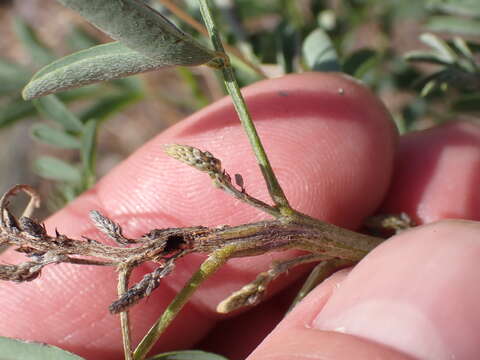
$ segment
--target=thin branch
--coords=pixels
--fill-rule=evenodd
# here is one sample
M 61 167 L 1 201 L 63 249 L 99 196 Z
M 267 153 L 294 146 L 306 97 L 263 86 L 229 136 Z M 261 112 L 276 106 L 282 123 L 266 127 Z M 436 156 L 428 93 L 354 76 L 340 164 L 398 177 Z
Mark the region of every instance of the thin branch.
M 259 137 L 244 99 L 242 95 L 234 73 L 224 49 L 222 42 L 210 10 L 210 6 L 207 0 L 198 0 L 200 6 L 200 10 L 209 34 L 210 38 L 215 49 L 219 54 L 225 54 L 225 62 L 223 67 L 221 68 L 226 88 L 229 94 L 232 98 L 233 104 L 250 142 L 258 163 L 266 182 L 269 193 L 276 206 L 279 208 L 281 214 L 286 216 L 291 215 L 294 211 L 290 206 L 286 197 L 273 171 L 272 167 Z
M 133 360 L 132 345 L 130 326 L 129 311 L 127 308 L 126 310 L 120 313 L 120 319 L 122 336 L 125 360 Z M 118 285 L 117 289 L 119 297 L 121 297 L 127 292 L 128 288 L 128 284 L 132 268 L 131 266 L 125 265 L 123 266 L 119 266 Z
M 159 0 L 160 3 L 168 9 L 179 18 L 196 30 L 200 33 L 208 37 L 208 31 L 198 22 L 188 14 L 170 0 Z M 259 76 L 263 79 L 268 78 L 261 68 L 252 62 L 243 55 L 239 50 L 232 46 L 226 44 L 225 47 L 229 53 L 234 56 L 252 70 Z
M 200 268 L 191 278 L 180 292 L 176 296 L 160 317 L 151 328 L 134 351 L 134 360 L 143 360 L 161 335 L 178 314 L 183 307 L 189 300 L 193 294 L 202 283 L 222 266 L 237 249 L 236 245 L 229 245 L 214 251 L 202 264 Z

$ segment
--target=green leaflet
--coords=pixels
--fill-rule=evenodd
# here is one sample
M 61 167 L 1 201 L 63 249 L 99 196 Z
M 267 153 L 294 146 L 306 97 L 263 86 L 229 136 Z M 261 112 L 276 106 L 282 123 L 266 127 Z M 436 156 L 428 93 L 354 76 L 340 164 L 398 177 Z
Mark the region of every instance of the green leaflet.
M 81 173 L 79 169 L 69 164 L 62 160 L 53 157 L 47 156 L 43 156 L 36 159 L 34 163 L 33 170 L 39 175 L 47 179 L 59 181 L 63 181 L 78 184 L 80 184 L 82 177 Z
M 4 337 L 0 337 L 0 359 L 5 360 L 47 360 L 51 359 L 62 360 L 82 360 L 83 358 L 54 346 L 40 343 L 23 341 Z
M 154 60 L 130 49 L 118 42 L 112 42 L 105 44 L 96 46 L 70 55 L 60 59 L 46 66 L 38 71 L 24 89 L 22 93 L 25 100 L 28 100 L 56 92 L 97 82 L 115 79 L 143 72 L 155 70 L 164 66 L 169 65 L 158 60 Z
M 31 136 L 35 139 L 46 144 L 57 147 L 62 148 L 72 149 L 76 149 L 80 148 L 80 141 L 76 137 L 69 134 L 59 129 L 50 126 L 45 124 L 35 124 L 31 130 Z
M 215 354 L 207 352 L 196 350 L 186 350 L 184 351 L 177 351 L 159 354 L 154 356 L 147 360 L 229 360 L 222 356 Z
M 329 37 L 325 31 L 319 28 L 317 28 L 308 35 L 304 41 L 302 50 L 306 64 L 312 71 L 340 71 L 340 67 L 337 53 Z
M 203 46 L 191 37 L 183 32 L 158 12 L 146 5 L 144 1 L 132 0 L 57 0 L 62 4 L 76 11 L 83 17 L 116 40 L 120 41 L 128 47 L 145 55 L 165 65 L 177 65 L 190 66 L 203 64 L 215 58 L 215 52 Z

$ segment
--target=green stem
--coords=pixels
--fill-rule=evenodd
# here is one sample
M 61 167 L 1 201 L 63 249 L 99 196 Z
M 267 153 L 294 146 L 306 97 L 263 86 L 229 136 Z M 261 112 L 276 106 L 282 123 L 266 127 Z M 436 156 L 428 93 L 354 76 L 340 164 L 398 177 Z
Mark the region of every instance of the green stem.
M 257 132 L 235 77 L 234 73 L 224 49 L 222 42 L 210 10 L 210 6 L 207 0 L 199 0 L 200 10 L 213 45 L 216 51 L 224 56 L 226 60 L 222 70 L 225 86 L 232 99 L 236 111 L 247 135 L 267 185 L 268 190 L 272 199 L 277 207 L 279 208 L 282 215 L 290 215 L 293 211 L 274 173 L 270 163 Z
M 135 350 L 133 356 L 133 360 L 143 360 L 156 342 L 187 302 L 188 302 L 192 295 L 203 282 L 214 273 L 227 261 L 230 256 L 236 249 L 236 245 L 229 245 L 215 251 L 203 262 L 200 268 L 191 278 L 183 288 L 176 296 L 153 326 L 150 329 Z
M 129 311 L 127 310 L 121 313 L 120 312 L 120 317 L 122 336 L 124 352 L 125 360 L 132 360 L 132 346 L 130 328 Z M 125 294 L 128 289 L 128 282 L 131 272 L 131 267 L 122 267 L 119 269 L 118 292 L 119 297 Z

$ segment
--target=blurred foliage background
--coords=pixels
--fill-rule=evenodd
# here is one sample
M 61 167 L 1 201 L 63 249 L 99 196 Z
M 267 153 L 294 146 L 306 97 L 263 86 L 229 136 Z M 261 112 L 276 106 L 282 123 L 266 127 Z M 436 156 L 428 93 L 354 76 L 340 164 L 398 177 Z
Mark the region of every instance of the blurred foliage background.
M 217 14 L 223 35 L 231 47 L 232 61 L 242 85 L 292 72 L 315 71 L 343 71 L 363 81 L 386 103 L 401 133 L 426 128 L 445 121 L 464 119 L 477 120 L 480 114 L 480 2 L 476 0 L 322 0 L 215 0 L 218 9 Z M 79 17 L 53 0 L 0 0 L 0 165 L 1 173 L 0 188 L 2 192 L 15 183 L 27 183 L 37 187 L 49 202 L 43 216 L 59 208 L 95 183 L 97 179 L 157 133 L 195 111 L 224 96 L 223 87 L 215 73 L 206 67 L 174 68 L 68 91 L 58 95 L 27 102 L 21 99 L 20 91 L 36 70 L 59 57 L 110 40 Z M 201 32 L 199 11 L 194 0 L 152 0 L 147 2 L 184 30 L 207 43 Z

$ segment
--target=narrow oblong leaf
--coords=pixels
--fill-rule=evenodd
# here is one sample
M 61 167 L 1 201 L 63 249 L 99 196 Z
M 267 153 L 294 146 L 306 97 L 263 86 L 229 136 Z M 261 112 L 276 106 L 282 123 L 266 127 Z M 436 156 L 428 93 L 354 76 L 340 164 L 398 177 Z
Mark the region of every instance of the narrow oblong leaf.
M 47 156 L 43 156 L 35 160 L 33 170 L 39 175 L 47 179 L 70 182 L 73 183 L 81 183 L 81 172 L 75 167 L 69 164 L 62 160 L 53 157 Z
M 303 44 L 303 48 L 302 50 L 306 65 L 312 70 L 317 71 L 340 71 L 340 66 L 337 53 L 329 37 L 323 29 L 316 29 L 308 35 Z
M 165 17 L 147 5 L 144 1 L 132 0 L 57 0 L 62 4 L 76 11 L 84 18 L 116 40 L 120 41 L 130 48 L 167 65 L 181 65 L 188 66 L 204 64 L 216 57 L 215 52 L 205 47 L 174 25 Z
M 20 120 L 36 114 L 36 110 L 31 102 L 27 102 L 20 98 L 17 98 L 4 105 L 0 106 L 0 129 L 11 125 Z
M 96 176 L 95 168 L 96 150 L 96 141 L 98 122 L 96 119 L 91 119 L 86 122 L 82 135 L 81 150 L 80 149 L 84 173 L 85 188 L 89 188 L 94 184 Z
M 407 61 L 414 61 L 432 63 L 444 65 L 451 65 L 451 62 L 448 60 L 443 56 L 442 55 L 435 52 L 421 51 L 410 51 L 405 54 L 404 57 Z
M 76 137 L 69 134 L 61 130 L 52 127 L 45 124 L 37 124 L 32 127 L 31 132 L 32 137 L 37 140 L 46 144 L 57 147 L 62 148 L 72 149 L 76 149 L 80 148 L 80 141 Z
M 153 70 L 169 65 L 161 61 L 152 59 L 148 57 L 130 49 L 119 42 L 113 42 L 96 46 L 70 55 L 60 59 L 50 64 L 38 71 L 24 89 L 22 93 L 23 97 L 27 100 L 64 90 L 98 82 L 115 79 Z
M 152 357 L 148 358 L 148 360 L 229 360 L 222 356 L 212 353 L 196 350 L 185 350 L 183 351 L 177 351 L 159 354 Z
M 4 337 L 0 337 L 0 360 L 49 360 L 53 359 L 58 360 L 82 360 L 83 358 L 61 349 L 57 347 L 41 343 L 23 341 Z
M 78 132 L 82 131 L 83 125 L 81 121 L 71 112 L 67 109 L 65 105 L 54 95 L 50 95 L 33 101 L 34 105 L 41 114 L 47 118 L 55 121 L 64 127 L 65 130 L 69 131 Z
M 127 106 L 141 99 L 144 95 L 139 92 L 131 91 L 129 92 L 125 92 L 120 94 L 108 95 L 100 99 L 91 106 L 84 111 L 79 116 L 82 122 L 85 122 L 90 119 L 94 118 L 98 121 L 104 120 L 108 117 L 118 112 L 119 112 Z
M 31 61 L 35 64 L 42 66 L 47 64 L 55 59 L 55 55 L 53 53 L 38 37 L 34 29 L 29 25 L 22 19 L 18 17 L 14 17 L 14 28 L 17 36 L 20 40 L 22 44 L 27 51 L 30 56 Z
M 20 90 L 29 80 L 31 76 L 31 72 L 24 68 L 18 65 L 12 63 L 6 60 L 0 58 L 0 96 L 12 93 Z
M 454 51 L 452 50 L 446 42 L 435 35 L 430 33 L 424 33 L 420 35 L 420 40 L 424 43 L 428 45 L 437 51 L 438 55 L 446 62 L 450 64 L 456 62 L 458 58 Z
M 432 31 L 446 32 L 456 34 L 468 35 L 475 36 L 480 36 L 480 21 L 475 19 L 460 18 L 452 16 L 431 16 L 426 25 L 427 28 Z

